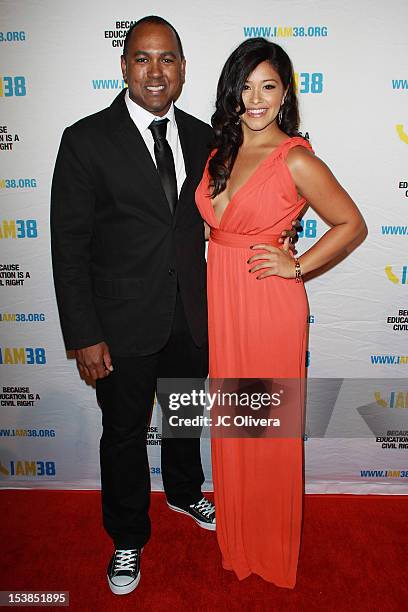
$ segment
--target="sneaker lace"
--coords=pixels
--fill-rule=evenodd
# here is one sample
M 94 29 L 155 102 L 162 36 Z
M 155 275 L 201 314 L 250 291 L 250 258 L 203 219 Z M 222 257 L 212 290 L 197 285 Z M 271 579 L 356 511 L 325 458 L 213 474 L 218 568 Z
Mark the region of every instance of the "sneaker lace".
M 210 518 L 211 515 L 215 512 L 215 508 L 213 504 L 204 497 L 195 505 L 195 506 L 197 510 L 199 510 L 206 518 Z
M 135 571 L 135 565 L 138 552 L 135 548 L 131 550 L 116 550 L 115 555 L 114 566 L 113 570 L 115 573 L 121 571 Z

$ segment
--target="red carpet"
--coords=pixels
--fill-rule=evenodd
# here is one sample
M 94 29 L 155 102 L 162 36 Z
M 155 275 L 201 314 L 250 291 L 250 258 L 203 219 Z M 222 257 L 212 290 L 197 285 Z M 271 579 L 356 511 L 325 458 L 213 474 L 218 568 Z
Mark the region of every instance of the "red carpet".
M 382 612 L 406 610 L 408 605 L 408 498 L 399 496 L 306 496 L 303 539 L 296 589 L 292 591 L 277 588 L 254 575 L 240 583 L 233 574 L 222 569 L 215 534 L 201 529 L 191 520 L 168 509 L 162 494 L 153 494 L 151 513 L 153 528 L 152 537 L 142 556 L 142 578 L 139 586 L 131 595 L 119 597 L 112 595 L 107 585 L 105 571 L 111 552 L 111 544 L 100 524 L 99 493 L 83 491 L 1 491 L 1 547 L 0 590 L 70 590 L 70 611 L 150 610 L 154 612 L 187 611 L 297 611 L 323 611 Z

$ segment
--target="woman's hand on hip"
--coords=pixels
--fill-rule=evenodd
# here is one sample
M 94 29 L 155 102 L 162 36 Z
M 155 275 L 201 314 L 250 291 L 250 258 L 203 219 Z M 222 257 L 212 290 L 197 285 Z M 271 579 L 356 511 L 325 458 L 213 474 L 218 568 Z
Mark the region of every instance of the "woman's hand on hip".
M 251 246 L 251 250 L 258 250 L 263 252 L 254 255 L 246 262 L 250 264 L 249 273 L 258 275 L 255 277 L 259 280 L 274 275 L 290 279 L 295 278 L 295 262 L 293 257 L 290 253 L 289 246 L 289 236 L 284 241 L 283 247 L 279 248 L 266 244 L 256 244 Z

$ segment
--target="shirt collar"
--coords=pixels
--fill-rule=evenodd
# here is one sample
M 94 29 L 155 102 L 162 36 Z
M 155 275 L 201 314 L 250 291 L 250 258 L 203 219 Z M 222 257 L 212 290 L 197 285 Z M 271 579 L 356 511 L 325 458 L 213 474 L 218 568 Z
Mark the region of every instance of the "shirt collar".
M 163 117 L 159 117 L 151 113 L 136 103 L 130 98 L 128 89 L 125 95 L 125 102 L 131 118 L 141 133 L 147 130 L 152 121 L 167 118 L 172 125 L 176 128 L 175 114 L 173 101 L 167 113 Z

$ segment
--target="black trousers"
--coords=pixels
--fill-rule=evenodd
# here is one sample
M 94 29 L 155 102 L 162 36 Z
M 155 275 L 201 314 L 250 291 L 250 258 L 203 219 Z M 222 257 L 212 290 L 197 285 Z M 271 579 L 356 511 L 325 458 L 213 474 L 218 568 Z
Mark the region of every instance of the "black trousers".
M 96 386 L 97 398 L 102 410 L 103 432 L 100 443 L 100 453 L 103 525 L 117 548 L 140 548 L 149 540 L 151 530 L 148 512 L 150 500 L 150 473 L 146 445 L 146 437 L 158 378 L 206 378 L 208 371 L 208 346 L 197 347 L 192 340 L 185 316 L 182 303 L 178 292 L 171 335 L 166 345 L 157 353 L 147 356 L 125 357 L 112 357 L 114 370 L 107 378 L 98 380 Z M 185 506 L 201 499 L 201 489 L 204 479 L 200 455 L 200 439 L 179 439 L 163 438 L 161 449 L 162 478 L 167 499 L 172 504 Z

